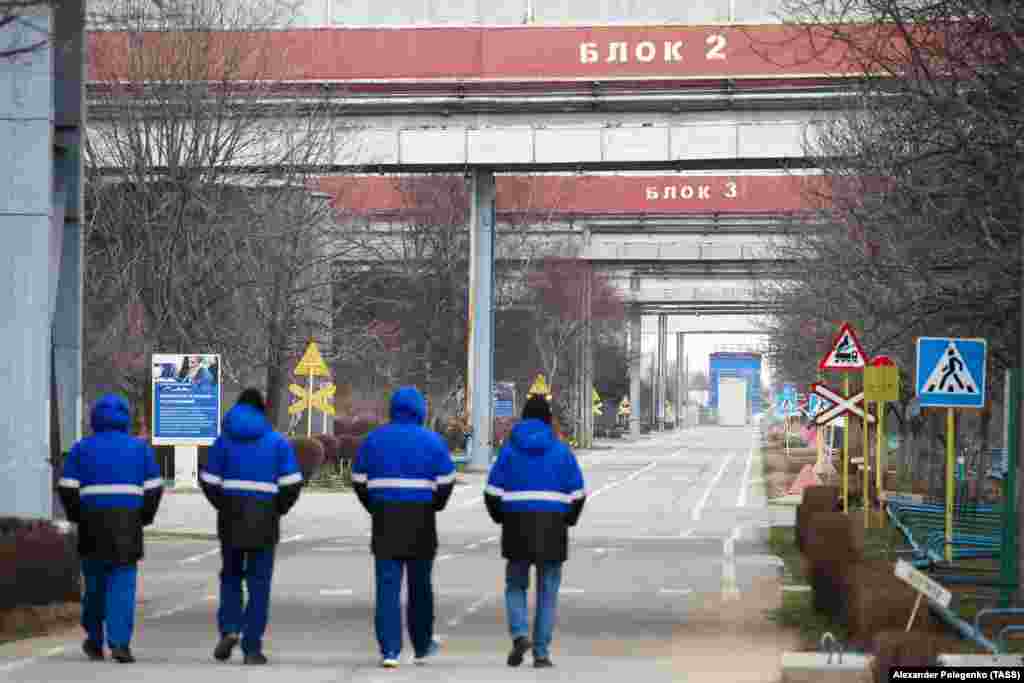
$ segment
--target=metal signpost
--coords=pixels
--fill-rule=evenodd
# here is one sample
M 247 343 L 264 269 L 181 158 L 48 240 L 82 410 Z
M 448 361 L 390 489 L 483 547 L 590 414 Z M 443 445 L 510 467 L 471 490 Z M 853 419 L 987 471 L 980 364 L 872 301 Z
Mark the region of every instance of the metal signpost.
M 153 354 L 152 359 L 152 398 L 153 410 L 152 445 L 172 445 L 175 451 L 175 486 L 198 487 L 198 447 L 212 445 L 220 433 L 220 354 Z
M 857 336 L 849 323 L 844 323 L 834 341 L 831 349 L 822 359 L 819 364 L 819 371 L 830 370 L 845 373 L 862 371 L 866 364 L 866 356 Z M 842 473 L 843 511 L 848 513 L 849 439 L 849 426 L 843 431 Z M 847 398 L 850 394 L 849 374 L 844 374 L 843 395 L 841 399 L 833 392 L 836 397 L 824 396 L 838 403 L 842 400 L 843 406 L 837 406 L 840 413 L 845 412 L 850 409 L 863 417 L 865 413 L 855 409 L 855 402 L 849 402 Z M 826 424 L 831 418 L 818 424 Z M 858 395 L 863 400 L 863 392 Z M 865 490 L 865 501 L 867 495 Z
M 312 436 L 312 417 L 314 409 L 320 409 L 325 415 L 325 424 L 324 433 L 326 433 L 326 415 L 335 415 L 335 409 L 330 403 L 336 392 L 336 386 L 332 384 L 323 384 L 314 392 L 313 386 L 314 376 L 329 377 L 329 370 L 315 342 L 310 341 L 305 352 L 294 370 L 294 374 L 300 377 L 304 376 L 308 377 L 308 390 L 296 384 L 290 384 L 289 389 L 299 400 L 288 407 L 289 414 L 295 415 L 307 410 L 307 438 Z
M 884 471 L 885 461 L 883 454 L 885 447 L 885 429 L 886 401 L 899 401 L 899 369 L 888 356 L 881 355 L 874 358 L 864 371 L 864 379 L 865 401 L 875 401 L 878 423 L 876 427 L 876 487 L 880 501 L 884 499 Z
M 917 360 L 915 376 L 916 392 L 922 407 L 943 407 L 947 409 L 945 536 L 945 561 L 952 561 L 952 528 L 956 458 L 955 444 L 956 434 L 955 408 L 984 408 L 985 402 L 986 339 L 920 337 L 917 341 Z

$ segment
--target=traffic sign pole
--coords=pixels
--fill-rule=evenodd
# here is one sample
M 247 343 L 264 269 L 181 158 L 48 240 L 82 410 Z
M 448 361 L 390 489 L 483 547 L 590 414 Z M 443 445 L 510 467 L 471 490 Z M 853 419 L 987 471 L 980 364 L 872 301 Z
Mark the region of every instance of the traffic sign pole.
M 886 403 L 882 400 L 875 403 L 878 414 L 878 418 L 876 430 L 876 488 L 878 495 L 881 510 L 884 486 L 883 467 L 884 461 L 882 455 L 884 444 Z
M 868 421 L 867 417 L 869 408 L 867 401 L 864 402 L 865 410 L 862 419 L 862 434 L 863 456 L 862 460 L 863 472 L 863 493 L 864 519 L 865 529 L 870 528 L 870 523 L 871 505 L 869 492 L 870 486 L 870 475 L 868 466 L 870 462 Z
M 312 417 L 313 411 L 312 398 L 307 408 L 307 438 L 311 438 L 312 434 Z M 309 392 L 309 396 L 312 397 L 313 393 L 313 374 L 311 373 L 308 378 Z
M 946 475 L 945 536 L 945 558 L 947 562 L 952 562 L 953 513 L 954 491 L 955 443 L 955 433 L 956 425 L 954 408 L 947 408 Z
M 842 468 L 842 487 L 843 509 L 844 514 L 848 514 L 849 492 L 849 429 L 852 422 L 851 417 L 853 417 L 848 415 L 845 420 L 843 437 Z M 850 396 L 849 379 L 849 375 L 844 375 L 844 395 Z

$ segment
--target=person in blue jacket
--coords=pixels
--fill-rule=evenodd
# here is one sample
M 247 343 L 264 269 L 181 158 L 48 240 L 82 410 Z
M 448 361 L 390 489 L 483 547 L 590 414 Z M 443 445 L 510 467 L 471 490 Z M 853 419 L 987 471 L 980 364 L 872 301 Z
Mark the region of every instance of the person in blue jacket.
M 553 667 L 549 651 L 554 629 L 563 562 L 568 557 L 568 528 L 578 523 L 585 501 L 584 481 L 578 462 L 569 448 L 556 437 L 551 427 L 552 415 L 548 402 L 541 396 L 531 396 L 525 404 L 521 421 L 516 424 L 490 472 L 485 490 L 485 504 L 493 521 L 502 526 L 502 556 L 507 559 L 506 576 L 506 610 L 513 646 L 507 660 L 508 666 L 520 666 L 526 652 L 532 648 L 535 668 Z M 537 567 L 537 599 L 532 643 L 529 637 L 527 596 L 531 564 Z
M 434 604 L 431 574 L 438 544 L 436 513 L 444 509 L 451 495 L 455 479 L 455 469 L 446 444 L 438 434 L 423 427 L 426 410 L 424 398 L 415 387 L 401 387 L 392 396 L 390 407 L 391 422 L 370 432 L 359 449 L 352 470 L 352 482 L 359 500 L 372 516 L 371 550 L 375 557 L 376 595 L 375 627 L 381 654 L 381 667 L 396 668 L 402 646 L 401 593 L 403 571 L 407 572 L 408 596 L 407 616 L 409 632 L 417 664 L 422 664 L 440 648 L 433 634 Z
M 244 664 L 263 665 L 268 662 L 262 650 L 262 640 L 267 626 L 275 549 L 280 537 L 280 518 L 289 512 L 298 499 L 303 481 L 294 452 L 289 442 L 271 426 L 265 415 L 265 406 L 262 395 L 257 389 L 247 389 L 240 394 L 237 404 L 224 416 L 222 434 L 210 448 L 206 464 L 200 473 L 200 486 L 218 513 L 218 535 L 221 543 L 222 561 L 219 608 L 217 617 L 220 639 L 214 650 L 214 657 L 220 661 L 227 661 L 240 640 Z M 248 590 L 248 603 L 243 610 L 242 580 Z
M 130 646 L 133 633 L 136 604 L 137 564 L 144 556 L 143 528 L 154 521 L 163 492 L 163 482 L 153 449 L 144 441 L 129 435 L 131 420 L 128 402 L 120 396 L 107 393 L 95 403 L 91 416 L 92 435 L 74 444 L 63 468 L 57 488 L 69 521 L 78 524 L 78 547 L 85 584 L 81 621 L 87 636 L 82 649 L 93 662 L 104 660 L 104 643 L 109 643 L 111 658 L 120 663 L 135 662 Z

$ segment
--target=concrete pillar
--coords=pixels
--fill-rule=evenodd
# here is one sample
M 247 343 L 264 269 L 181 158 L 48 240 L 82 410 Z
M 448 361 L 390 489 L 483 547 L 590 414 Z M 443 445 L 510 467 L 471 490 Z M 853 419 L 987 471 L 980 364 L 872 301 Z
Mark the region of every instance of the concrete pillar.
M 0 60 L 0 134 L 0 238 L 5 246 L 0 252 L 0 395 L 6 397 L 0 428 L 0 516 L 52 517 L 52 472 L 49 462 L 50 423 L 49 412 L 51 329 L 61 251 L 59 242 L 64 225 L 54 222 L 57 193 L 53 161 L 53 108 L 52 49 L 45 46 L 13 60 Z M 52 30 L 50 10 L 41 6 L 25 13 L 20 19 L 0 29 L 0 49 L 25 47 Z M 58 212 L 63 216 L 63 201 Z
M 685 333 L 681 333 L 676 334 L 677 341 L 676 364 L 676 426 L 678 430 L 685 426 L 685 403 L 687 398 L 685 388 Z
M 664 431 L 667 380 L 667 314 L 659 314 L 658 319 L 657 354 L 656 375 L 655 379 L 656 389 L 656 415 L 658 431 Z
M 491 171 L 475 169 L 470 172 L 470 269 L 469 310 L 470 315 L 469 344 L 468 394 L 471 435 L 467 444 L 468 470 L 485 471 L 489 468 L 493 450 L 493 316 L 495 221 L 495 177 Z
M 630 401 L 631 411 L 629 419 L 630 425 L 630 434 L 632 438 L 640 438 L 640 419 L 642 356 L 642 318 L 640 308 L 636 307 L 630 313 L 629 351 L 630 377 Z

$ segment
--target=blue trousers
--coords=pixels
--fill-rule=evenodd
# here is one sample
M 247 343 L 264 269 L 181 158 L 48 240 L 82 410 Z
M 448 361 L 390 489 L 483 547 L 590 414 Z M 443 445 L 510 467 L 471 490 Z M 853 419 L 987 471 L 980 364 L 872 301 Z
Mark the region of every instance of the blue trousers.
M 537 595 L 533 637 L 533 653 L 535 658 L 548 658 L 556 620 L 558 595 L 561 581 L 562 562 L 545 562 L 537 564 Z M 525 637 L 529 635 L 529 622 L 527 593 L 529 586 L 531 561 L 512 561 L 507 562 L 506 579 L 506 608 L 510 631 L 512 638 Z
M 269 618 L 269 607 L 274 558 L 273 548 L 256 551 L 241 550 L 221 545 L 223 566 L 220 576 L 220 603 L 218 611 L 218 627 L 221 635 L 232 634 L 241 634 L 241 645 L 243 653 L 249 654 L 262 652 L 262 641 Z M 244 579 L 249 599 L 244 607 L 242 587 Z
M 101 647 L 107 642 L 112 647 L 129 647 L 133 634 L 136 600 L 137 564 L 117 565 L 101 560 L 82 559 L 81 565 L 85 581 L 85 593 L 82 606 L 81 624 L 92 642 Z
M 398 658 L 402 648 L 401 591 L 403 571 L 407 571 L 408 591 L 407 616 L 409 634 L 416 656 L 426 654 L 433 640 L 434 604 L 432 585 L 432 572 L 433 560 L 409 560 L 375 559 L 376 588 L 376 604 L 375 621 L 376 633 L 382 657 L 387 658 Z

